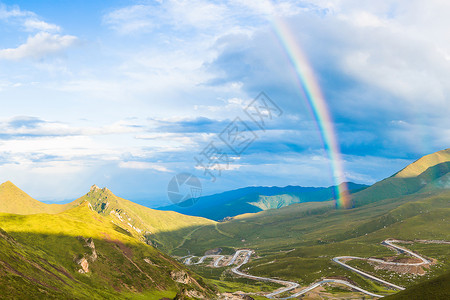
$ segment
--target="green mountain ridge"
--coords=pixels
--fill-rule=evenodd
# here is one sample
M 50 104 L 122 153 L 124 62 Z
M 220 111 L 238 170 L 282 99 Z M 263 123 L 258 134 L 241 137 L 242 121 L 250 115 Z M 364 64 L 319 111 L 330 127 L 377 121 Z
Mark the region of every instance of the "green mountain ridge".
M 109 189 L 105 188 L 101 189 L 94 185 L 88 193 L 75 201 L 75 203 L 79 203 L 83 201 L 88 201 L 96 212 L 104 216 L 110 216 L 115 222 L 119 223 L 133 234 L 139 236 L 147 242 L 164 250 L 169 251 L 178 244 L 178 241 L 182 239 L 193 230 L 202 226 L 214 224 L 216 222 L 200 217 L 186 216 L 176 212 L 155 210 L 137 204 L 125 199 L 115 196 Z
M 214 224 L 214 221 L 199 217 L 190 216 L 186 216 L 176 212 L 168 211 L 162 211 L 148 208 L 116 196 L 107 188 L 100 188 L 95 185 L 93 185 L 88 193 L 72 202 L 67 204 L 46 204 L 34 199 L 20 189 L 12 183 L 8 181 L 0 185 L 0 212 L 5 213 L 21 214 L 25 215 L 42 213 L 55 214 L 60 213 L 72 208 L 76 207 L 85 201 L 89 202 L 94 210 L 100 215 L 111 218 L 114 222 L 122 227 L 132 235 L 155 246 L 168 251 L 177 245 L 179 240 L 181 240 L 190 232 L 201 226 Z
M 351 196 L 353 204 L 356 207 L 376 201 L 392 198 L 428 191 L 432 191 L 446 188 L 450 186 L 448 179 L 450 170 L 450 149 L 446 149 L 426 156 L 409 165 L 401 171 L 383 180 L 376 183 L 368 188 L 356 193 Z
M 79 205 L 58 214 L 36 214 L 28 215 L 0 214 L 0 278 L 0 295 L 9 299 L 32 299 L 36 298 L 59 299 L 130 299 L 145 295 L 150 299 L 159 299 L 163 297 L 173 298 L 176 294 L 188 290 L 191 294 L 208 295 L 213 292 L 200 278 L 192 274 L 176 261 L 154 248 L 140 241 L 106 217 L 99 215 L 88 202 L 83 202 Z
M 55 213 L 59 213 L 70 208 L 74 206 L 74 204 L 66 204 L 62 205 L 58 204 L 46 204 L 34 199 L 16 186 L 10 180 L 0 185 L 0 212 L 6 213 L 19 214 L 25 214 L 48 213 L 54 214 Z
M 443 150 L 423 156 L 407 166 L 392 176 L 394 177 L 401 178 L 416 177 L 425 172 L 428 168 L 432 167 L 441 163 L 450 161 L 450 148 L 448 148 Z

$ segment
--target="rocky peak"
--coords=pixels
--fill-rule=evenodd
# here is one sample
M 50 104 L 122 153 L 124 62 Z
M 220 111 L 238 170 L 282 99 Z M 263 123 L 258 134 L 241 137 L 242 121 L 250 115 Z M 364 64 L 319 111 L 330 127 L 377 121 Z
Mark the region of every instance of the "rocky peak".
M 91 186 L 90 191 L 94 191 L 99 190 L 101 189 L 95 184 Z
M 95 185 L 92 185 L 88 194 L 94 194 L 92 193 L 99 194 L 97 193 L 103 194 L 108 196 L 109 195 L 113 195 L 113 194 L 109 189 L 105 187 L 101 188 L 94 184 Z

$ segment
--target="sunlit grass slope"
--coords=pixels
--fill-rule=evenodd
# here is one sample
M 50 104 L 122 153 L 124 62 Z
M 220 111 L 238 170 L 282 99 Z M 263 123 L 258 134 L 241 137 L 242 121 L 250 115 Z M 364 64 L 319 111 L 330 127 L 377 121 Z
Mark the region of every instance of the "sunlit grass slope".
M 50 205 L 46 204 L 34 199 L 16 186 L 12 182 L 8 181 L 0 185 L 0 213 L 7 213 L 20 214 L 27 215 L 25 214 L 48 213 L 58 213 L 63 211 L 73 206 L 74 205 Z
M 94 185 L 88 193 L 80 198 L 70 203 L 62 205 L 56 204 L 46 204 L 34 199 L 20 189 L 12 183 L 8 181 L 0 185 L 0 212 L 25 215 L 43 213 L 52 214 L 56 214 L 77 206 L 84 201 L 88 201 L 97 213 L 111 219 L 116 223 L 125 228 L 132 235 L 150 243 L 155 246 L 168 251 L 175 247 L 191 232 L 199 227 L 207 225 L 214 224 L 214 221 L 203 218 L 183 215 L 179 213 L 168 211 L 161 211 L 148 208 L 116 196 L 107 188 L 101 189 Z
M 423 173 L 429 168 L 444 162 L 450 162 L 450 148 L 447 149 L 442 150 L 422 157 L 406 167 L 394 175 L 394 177 L 401 178 L 407 178 L 416 177 Z
M 399 172 L 390 177 L 378 182 L 366 189 L 352 195 L 353 205 L 359 206 L 384 199 L 399 197 L 412 194 L 421 191 L 432 191 L 437 189 L 450 188 L 443 183 L 444 179 L 447 178 L 450 171 L 450 149 L 446 149 L 423 157 L 409 165 Z
M 162 249 L 169 251 L 181 242 L 184 237 L 194 230 L 202 226 L 208 225 L 212 225 L 216 222 L 203 218 L 183 215 L 179 213 L 170 211 L 161 211 L 148 208 L 116 196 L 106 188 L 101 189 L 93 185 L 88 194 L 75 201 L 78 202 L 88 201 L 92 206 L 95 211 L 104 216 L 110 216 L 117 223 L 121 224 L 134 235 L 140 236 L 150 243 Z
M 0 225 L 5 231 L 0 231 L 0 293 L 0 297 L 21 299 L 42 297 L 51 298 L 74 298 L 81 299 L 104 298 L 134 298 L 144 293 L 150 300 L 153 296 L 157 298 L 172 297 L 184 289 L 209 295 L 210 291 L 199 277 L 188 274 L 184 267 L 158 250 L 140 241 L 110 220 L 94 211 L 86 201 L 79 206 L 59 214 L 14 215 L 10 214 L 0 214 Z M 88 265 L 88 272 L 80 273 L 82 266 L 80 262 L 84 257 Z M 185 283 L 175 282 L 175 274 L 185 278 Z

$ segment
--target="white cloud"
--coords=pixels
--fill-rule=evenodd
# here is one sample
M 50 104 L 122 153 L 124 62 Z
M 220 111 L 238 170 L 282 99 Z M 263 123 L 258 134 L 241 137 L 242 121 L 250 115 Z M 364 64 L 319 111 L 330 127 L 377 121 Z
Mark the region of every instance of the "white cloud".
M 49 32 L 57 32 L 61 31 L 61 30 L 60 26 L 53 24 L 48 23 L 40 20 L 34 19 L 26 19 L 24 23 L 25 28 L 29 31 L 36 31 L 34 30 Z
M 239 1 L 232 0 L 213 3 L 215 2 L 200 0 L 169 0 L 150 4 L 141 4 L 128 6 L 114 10 L 104 15 L 103 22 L 121 34 L 139 33 L 152 31 L 158 28 L 169 28 L 186 32 L 191 29 L 201 30 L 205 32 L 210 32 L 214 34 L 223 33 L 228 31 L 237 32 L 252 28 L 270 18 L 272 14 L 287 16 L 294 15 L 298 12 L 307 9 L 300 6 L 294 1 L 278 1 L 276 2 L 255 0 Z
M 23 44 L 16 48 L 2 49 L 0 51 L 0 59 L 9 60 L 19 60 L 27 58 L 37 59 L 41 59 L 47 56 L 52 55 L 58 54 L 72 46 L 78 41 L 77 37 L 70 35 L 64 35 L 52 34 L 44 32 L 40 32 L 33 36 L 28 38 L 26 43 Z
M 357 5 L 349 6 L 342 5 L 341 10 L 334 16 L 328 17 L 328 21 L 317 25 L 318 32 L 313 33 L 317 36 L 329 36 L 337 27 L 341 28 L 342 34 L 334 34 L 332 38 L 340 44 L 335 61 L 339 62 L 339 68 L 356 79 L 387 92 L 409 105 L 413 104 L 415 108 L 430 109 L 436 111 L 437 106 L 447 107 L 448 97 L 450 90 L 447 83 L 450 79 L 448 55 L 450 48 L 449 40 L 441 38 L 447 34 L 447 29 L 450 24 L 447 18 L 443 17 L 443 11 L 448 11 L 449 4 L 445 4 L 441 1 L 410 1 L 401 9 L 391 1 L 382 1 L 378 4 L 370 4 L 366 2 L 358 9 Z M 352 39 L 347 38 L 352 35 Z M 441 9 L 437 8 L 442 5 Z
M 27 11 L 23 11 L 18 7 L 16 6 L 11 9 L 8 9 L 4 4 L 0 3 L 0 19 L 7 19 L 17 17 L 35 17 L 35 15 L 33 12 Z
M 186 26 L 190 26 L 200 28 L 207 28 L 220 26 L 229 15 L 230 11 L 225 4 L 217 4 L 206 1 L 197 0 L 195 1 L 186 1 L 169 1 L 167 10 L 170 14 L 173 25 L 181 27 Z
M 154 16 L 152 7 L 144 5 L 134 5 L 115 10 L 107 14 L 103 18 L 103 22 L 108 25 L 115 30 L 122 34 L 127 34 L 132 33 L 138 31 L 147 31 L 151 30 L 156 26 L 151 17 Z
M 270 27 L 272 15 L 285 18 L 315 67 L 324 89 L 330 81 L 337 92 L 328 98 L 335 119 L 351 129 L 339 130 L 344 151 L 405 157 L 421 144 L 419 136 L 432 148 L 450 144 L 448 95 L 450 44 L 447 35 L 449 7 L 443 1 L 367 0 L 277 0 L 271 1 L 255 0 L 201 1 L 168 0 L 164 1 L 138 1 L 145 3 L 112 10 L 105 8 L 94 13 L 110 12 L 103 16 L 103 24 L 122 35 L 116 36 L 86 25 L 77 29 L 93 43 L 82 49 L 84 54 L 61 63 L 68 72 L 47 72 L 35 69 L 40 63 L 13 63 L 1 61 L 3 74 L 0 80 L 1 99 L 12 99 L 4 108 L 3 115 L 32 114 L 48 119 L 70 120 L 75 123 L 78 116 L 89 119 L 89 127 L 51 122 L 42 123 L 35 128 L 8 128 L 0 126 L 0 131 L 7 136 L 0 143 L 0 154 L 11 153 L 9 161 L 48 171 L 45 166 L 64 172 L 65 160 L 71 160 L 73 167 L 108 162 L 116 169 L 123 160 L 121 174 L 143 173 L 132 170 L 167 170 L 160 161 L 173 161 L 169 168 L 175 170 L 184 166 L 195 168 L 191 153 L 197 153 L 212 137 L 213 133 L 192 134 L 167 132 L 148 132 L 150 126 L 140 128 L 124 123 L 110 123 L 129 115 L 160 120 L 167 118 L 194 119 L 199 116 L 220 120 L 232 118 L 242 112 L 242 104 L 255 96 L 254 89 L 263 89 L 276 100 L 292 106 L 284 110 L 293 114 L 282 118 L 287 122 L 285 131 L 267 131 L 259 141 L 264 148 L 255 148 L 242 158 L 242 164 L 233 164 L 234 183 L 249 185 L 252 177 L 256 184 L 287 184 L 322 185 L 330 161 L 311 158 L 303 153 L 303 149 L 318 150 L 321 146 L 319 134 L 305 125 L 303 116 L 296 113 L 303 108 L 295 92 L 297 82 L 291 79 L 291 68 Z M 0 21 L 17 29 L 5 42 L 16 38 L 21 40 L 0 51 L 0 60 L 38 59 L 60 53 L 76 43 L 76 37 L 63 35 L 61 27 L 31 12 L 0 5 Z M 396 170 L 400 163 L 392 165 L 390 159 L 380 160 L 374 158 L 370 165 L 364 157 L 357 161 L 347 163 L 349 179 L 371 182 Z M 398 124 L 382 126 L 389 113 L 413 126 Z M 279 150 L 267 154 L 278 142 L 296 141 Z M 283 163 L 286 147 L 297 161 Z M 248 158 L 255 153 L 264 153 L 257 164 Z M 208 68 L 218 56 L 223 57 L 216 69 Z M 31 155 L 34 151 L 50 157 L 46 161 Z M 13 89 L 15 82 L 23 82 L 24 86 Z M 85 177 L 84 171 L 73 182 Z M 292 128 L 307 128 L 296 133 Z M 135 33 L 131 38 L 122 36 Z M 226 67 L 233 69 L 228 75 Z M 39 82 L 31 87 L 32 80 Z
M 150 31 L 160 26 L 169 25 L 176 28 L 185 30 L 184 26 L 203 28 L 220 25 L 222 24 L 225 17 L 229 12 L 225 5 L 212 3 L 207 1 L 196 0 L 194 1 L 166 1 L 156 4 L 145 5 L 141 4 L 129 6 L 114 10 L 103 17 L 103 22 L 121 34 L 125 34 Z
M 122 120 L 105 126 L 87 127 L 71 126 L 67 124 L 59 122 L 51 122 L 32 117 L 20 116 L 4 120 L 0 120 L 0 131 L 4 136 L 8 135 L 13 138 L 34 137 L 47 137 L 70 136 L 88 136 L 109 135 L 140 132 L 142 128 L 134 123 L 125 121 Z
M 188 136 L 188 135 L 184 133 L 182 134 L 178 133 L 160 132 L 152 132 L 154 133 L 149 133 L 137 135 L 135 137 L 136 139 L 149 140 L 156 142 L 162 142 L 165 146 L 171 145 L 184 146 L 184 147 L 196 145 L 197 144 L 192 136 Z
M 229 2 L 236 7 L 240 8 L 244 8 L 244 11 L 248 9 L 247 14 L 253 14 L 265 17 L 269 19 L 275 15 L 282 16 L 290 16 L 295 15 L 302 11 L 308 11 L 312 8 L 308 8 L 307 5 L 302 5 L 297 1 L 281 1 L 259 0 L 230 0 Z
M 213 166 L 208 166 L 208 170 L 221 171 L 233 171 L 238 170 L 245 166 L 245 165 L 233 163 L 225 164 L 215 163 L 217 164 L 211 165 Z M 198 170 L 205 171 L 205 169 L 203 166 L 197 165 L 194 168 Z
M 387 21 L 371 13 L 364 11 L 359 11 L 347 16 L 340 16 L 345 20 L 354 24 L 357 26 L 364 27 L 379 27 L 388 25 Z
M 128 161 L 126 162 L 120 162 L 119 165 L 120 168 L 135 169 L 148 169 L 155 170 L 161 172 L 173 172 L 164 166 L 157 164 L 147 162 L 137 161 Z
M 54 32 L 58 32 L 61 30 L 60 26 L 43 21 L 33 12 L 24 10 L 22 10 L 18 7 L 14 7 L 9 9 L 4 5 L 0 3 L 0 20 L 8 21 L 14 23 L 18 23 L 27 31 L 37 31 Z

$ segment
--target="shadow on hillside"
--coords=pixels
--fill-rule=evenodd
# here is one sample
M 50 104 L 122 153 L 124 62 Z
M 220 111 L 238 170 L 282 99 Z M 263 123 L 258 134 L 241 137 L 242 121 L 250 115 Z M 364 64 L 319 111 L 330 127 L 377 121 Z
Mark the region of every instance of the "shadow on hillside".
M 107 237 L 101 238 L 94 238 L 68 235 L 5 231 L 1 230 L 0 235 L 0 295 L 20 299 L 33 299 L 39 297 L 49 299 L 91 299 L 95 298 L 112 299 L 118 298 L 123 299 L 126 294 L 130 296 L 136 293 L 149 293 L 171 298 L 184 287 L 200 290 L 195 284 L 181 285 L 171 279 L 171 272 L 177 272 L 184 269 L 184 266 L 152 247 L 140 242 L 129 243 Z M 204 285 L 201 279 L 195 276 L 197 282 Z

